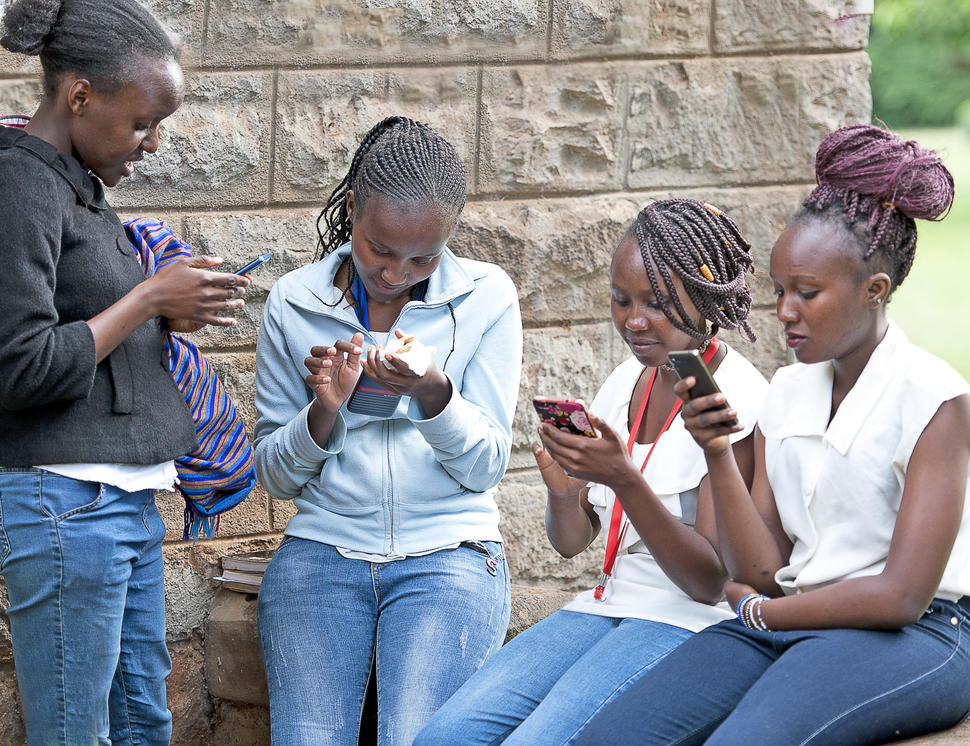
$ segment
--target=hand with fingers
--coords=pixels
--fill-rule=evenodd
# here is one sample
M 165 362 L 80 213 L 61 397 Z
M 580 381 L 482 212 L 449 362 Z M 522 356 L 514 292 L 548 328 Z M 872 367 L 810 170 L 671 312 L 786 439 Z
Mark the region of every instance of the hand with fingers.
M 365 373 L 383 387 L 398 394 L 417 398 L 421 404 L 427 418 L 434 417 L 443 409 L 451 395 L 451 383 L 445 374 L 440 371 L 432 359 L 423 375 L 416 375 L 401 356 L 386 352 L 384 358 L 392 367 L 388 368 L 380 359 L 378 347 L 371 346 L 362 364 Z M 406 335 L 402 330 L 395 329 L 396 336 L 402 340 Z
M 627 454 L 626 445 L 607 423 L 591 412 L 589 416 L 590 422 L 598 432 L 598 437 L 592 438 L 561 431 L 544 422 L 538 427 L 543 448 L 568 476 L 609 486 L 616 491 L 618 486 L 628 484 L 633 480 L 639 479 L 639 472 Z
M 145 282 L 157 315 L 165 317 L 171 331 L 186 332 L 196 331 L 206 324 L 221 326 L 231 326 L 236 324 L 235 318 L 225 315 L 241 309 L 245 304 L 243 297 L 252 280 L 247 276 L 213 271 L 209 269 L 222 263 L 218 257 L 200 255 L 177 260 L 163 268 Z
M 744 430 L 738 422 L 738 412 L 729 406 L 717 409 L 726 403 L 726 399 L 722 393 L 718 393 L 691 399 L 688 392 L 695 383 L 694 376 L 688 376 L 674 384 L 674 391 L 683 401 L 682 414 L 685 427 L 706 454 L 711 455 L 722 453 L 731 448 L 730 434 Z
M 309 372 L 305 379 L 308 386 L 315 394 L 317 403 L 330 413 L 336 413 L 351 394 L 359 376 L 361 368 L 360 364 L 364 337 L 362 333 L 356 333 L 350 341 L 338 340 L 331 346 L 313 346 L 304 362 Z

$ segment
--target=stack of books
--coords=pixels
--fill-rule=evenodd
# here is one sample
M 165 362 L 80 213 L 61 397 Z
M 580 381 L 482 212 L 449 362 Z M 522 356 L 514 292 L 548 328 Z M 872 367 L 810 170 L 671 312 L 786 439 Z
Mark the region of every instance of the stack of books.
M 257 594 L 263 575 L 273 555 L 274 549 L 257 552 L 221 557 L 222 575 L 212 579 L 220 582 L 227 589 L 244 593 Z

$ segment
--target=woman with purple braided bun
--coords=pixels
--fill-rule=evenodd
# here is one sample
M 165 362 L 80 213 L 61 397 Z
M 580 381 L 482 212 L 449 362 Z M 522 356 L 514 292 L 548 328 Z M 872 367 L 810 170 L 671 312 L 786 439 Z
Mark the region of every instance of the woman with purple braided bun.
M 688 399 L 689 378 L 679 384 L 686 426 L 705 453 L 711 481 L 719 553 L 731 578 L 725 591 L 738 617 L 705 629 L 684 643 L 592 720 L 576 743 L 697 744 L 848 744 L 883 743 L 953 726 L 970 712 L 970 598 L 970 503 L 967 499 L 970 456 L 970 386 L 944 362 L 909 343 L 885 313 L 886 302 L 912 266 L 916 242 L 915 218 L 942 219 L 953 201 L 953 180 L 937 155 L 875 126 L 855 125 L 829 134 L 815 157 L 818 185 L 772 249 L 770 272 L 777 298 L 777 314 L 798 363 L 776 372 L 755 430 L 755 476 L 749 490 L 734 461 L 724 413 L 710 408 L 720 396 Z

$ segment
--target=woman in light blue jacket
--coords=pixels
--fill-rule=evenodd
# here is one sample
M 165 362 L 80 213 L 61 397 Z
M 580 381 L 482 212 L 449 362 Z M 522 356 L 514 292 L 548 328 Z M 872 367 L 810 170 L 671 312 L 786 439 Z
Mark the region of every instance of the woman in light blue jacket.
M 293 499 L 298 510 L 262 582 L 259 604 L 261 642 L 269 689 L 274 744 L 356 744 L 363 699 L 372 669 L 377 676 L 380 744 L 409 744 L 428 718 L 502 642 L 510 616 L 509 583 L 493 494 L 508 464 L 521 358 L 522 336 L 516 291 L 509 277 L 495 265 L 458 258 L 446 246 L 465 201 L 465 171 L 453 147 L 429 127 L 399 116 L 379 122 L 362 140 L 348 172 L 319 217 L 324 259 L 283 276 L 267 300 L 258 346 L 256 468 L 263 483 L 276 498 Z M 433 350 L 427 368 L 407 355 L 383 354 L 383 347 L 406 334 Z

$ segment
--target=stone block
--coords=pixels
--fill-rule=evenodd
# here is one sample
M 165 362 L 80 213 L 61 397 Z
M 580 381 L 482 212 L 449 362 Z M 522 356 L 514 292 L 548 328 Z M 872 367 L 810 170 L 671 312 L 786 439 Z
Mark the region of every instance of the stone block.
M 216 573 L 207 575 L 182 556 L 173 556 L 172 551 L 166 551 L 165 573 L 166 633 L 168 641 L 175 641 L 188 639 L 201 630 L 205 622 L 210 600 L 216 591 L 217 584 L 208 579 Z
M 201 214 L 186 216 L 183 238 L 199 254 L 217 255 L 222 258 L 227 269 L 239 268 L 266 250 L 273 254 L 272 260 L 251 274 L 253 283 L 246 295 L 246 307 L 235 315 L 237 323 L 234 327 L 207 327 L 191 336 L 195 343 L 205 350 L 255 347 L 265 299 L 278 278 L 289 271 L 311 262 L 315 255 L 316 232 L 315 226 L 316 212 L 312 209 L 294 211 L 283 211 Z M 247 424 L 251 427 L 255 419 L 247 419 Z
M 551 53 L 553 58 L 565 60 L 585 57 L 679 55 L 706 54 L 709 48 L 710 4 L 700 0 L 552 0 Z
M 269 188 L 273 87 L 273 74 L 264 72 L 230 73 L 196 73 L 187 76 L 185 103 L 160 126 L 160 144 L 157 152 L 136 165 L 135 174 L 112 191 L 111 204 L 130 210 L 157 207 L 213 206 L 264 203 L 269 196 Z
M 270 732 L 269 709 L 265 707 L 226 701 L 216 701 L 214 710 L 211 746 L 271 746 Z
M 205 662 L 202 640 L 198 634 L 187 640 L 171 642 L 168 646 L 172 662 L 172 671 L 167 680 L 167 703 L 172 715 L 173 724 L 172 743 L 199 746 L 210 746 L 211 740 L 209 724 L 212 712 L 211 700 L 206 688 L 204 669 Z
M 22 710 L 15 672 L 12 663 L 0 664 L 0 714 L 0 743 L 5 746 L 17 744 L 26 744 L 26 735 L 22 718 Z
M 854 15 L 859 0 L 761 0 L 755 3 L 744 0 L 720 0 L 714 4 L 713 48 L 716 53 L 749 52 L 761 53 L 778 50 L 811 50 L 864 49 L 868 41 L 869 15 Z
M 784 58 L 784 62 L 766 59 L 703 60 L 650 63 L 630 70 L 631 90 L 627 129 L 630 139 L 628 185 L 633 188 L 678 187 L 716 183 L 748 184 L 758 182 L 810 182 L 815 149 L 824 135 L 842 124 L 869 120 L 871 105 L 867 80 L 870 65 L 864 52 L 839 55 Z
M 622 182 L 624 115 L 628 87 L 624 67 L 608 64 L 565 66 L 528 66 L 488 68 L 483 72 L 478 190 L 484 192 L 507 193 L 512 192 L 543 193 L 601 189 L 614 190 Z
M 219 699 L 264 706 L 268 706 L 268 694 L 260 651 L 257 623 L 257 605 L 255 596 L 222 589 L 215 596 L 209 611 L 206 629 L 206 683 L 210 695 Z
M 527 330 L 524 335 L 522 372 L 518 404 L 513 422 L 513 450 L 510 469 L 535 466 L 529 445 L 537 438 L 536 429 L 538 421 L 530 400 L 534 396 L 560 396 L 591 401 L 602 382 L 618 363 L 627 356 L 624 347 L 608 322 L 579 324 Z
M 512 584 L 512 604 L 509 627 L 506 638 L 506 642 L 533 625 L 561 608 L 572 598 L 574 594 L 558 590 L 531 587 Z
M 348 70 L 313 72 L 287 72 L 280 75 L 277 116 L 276 157 L 273 199 L 278 200 L 316 200 L 321 208 L 333 190 L 346 174 L 358 145 L 366 132 L 384 117 L 399 114 L 429 123 L 453 144 L 467 169 L 469 189 L 474 185 L 478 72 L 470 68 L 392 70 Z
M 0 47 L 0 76 L 18 75 L 31 75 L 39 77 L 42 73 L 39 57 L 12 53 Z
M 547 496 L 546 489 L 536 468 L 507 475 L 501 484 L 496 498 L 501 514 L 500 529 L 504 539 L 506 555 L 510 565 L 510 575 L 516 583 L 550 585 L 557 587 L 577 589 L 591 587 L 599 576 L 604 553 L 602 540 L 596 540 L 586 551 L 570 559 L 563 558 L 551 547 L 545 532 L 544 519 Z
M 547 4 L 546 0 L 510 0 L 500 3 L 482 3 L 471 0 L 362 0 L 353 4 L 331 0 L 214 0 L 210 6 L 205 62 L 214 65 L 327 65 L 364 66 L 405 61 L 432 64 L 442 61 L 469 61 L 541 59 L 546 56 Z
M 38 106 L 43 93 L 41 83 L 36 79 L 12 78 L 14 79 L 0 79 L 0 116 L 11 114 L 33 115 Z M 0 55 L 1 61 L 5 55 Z
M 205 0 L 142 0 L 149 8 L 169 33 L 179 50 L 181 64 L 186 67 L 194 67 L 200 64 L 202 56 L 205 7 Z
M 523 321 L 528 325 L 560 323 L 568 319 L 576 323 L 601 319 L 609 314 L 609 268 L 613 250 L 638 211 L 639 203 L 631 197 L 580 197 L 521 201 L 492 201 L 472 202 L 465 208 L 455 237 L 448 243 L 458 255 L 497 263 L 508 271 L 518 290 Z

